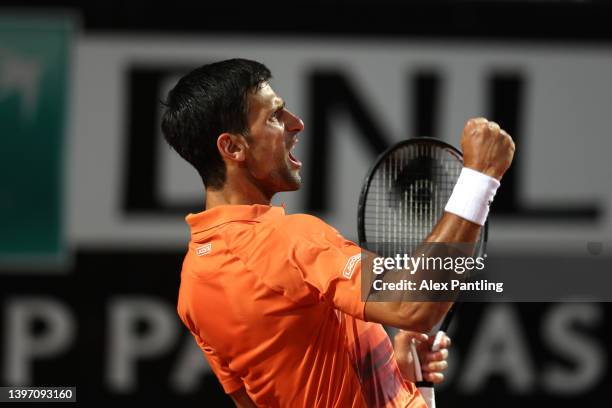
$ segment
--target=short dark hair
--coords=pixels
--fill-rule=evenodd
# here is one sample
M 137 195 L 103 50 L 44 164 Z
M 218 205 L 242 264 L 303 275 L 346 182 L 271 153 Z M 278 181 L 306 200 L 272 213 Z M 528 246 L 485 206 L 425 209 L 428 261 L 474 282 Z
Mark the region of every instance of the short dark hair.
M 218 136 L 224 132 L 248 134 L 248 95 L 258 89 L 265 82 L 271 78 L 271 72 L 266 66 L 258 62 L 244 59 L 231 59 L 202 66 L 183 76 L 169 93 L 164 104 L 166 108 L 163 114 L 161 126 L 165 139 L 174 150 L 197 170 L 206 187 L 218 189 L 224 185 L 226 177 L 226 169 L 216 144 Z

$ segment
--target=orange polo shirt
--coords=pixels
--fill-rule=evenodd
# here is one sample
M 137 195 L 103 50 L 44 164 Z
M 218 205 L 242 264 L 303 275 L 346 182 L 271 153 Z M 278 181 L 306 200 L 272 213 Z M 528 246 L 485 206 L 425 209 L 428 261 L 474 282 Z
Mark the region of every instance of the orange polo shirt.
M 369 397 L 363 395 L 361 372 L 354 358 L 362 358 L 354 350 L 359 341 L 361 328 L 375 335 L 362 337 L 362 342 L 379 339 L 382 326 L 362 322 L 365 303 L 360 300 L 361 249 L 318 218 L 302 214 L 285 216 L 283 208 L 260 205 L 226 205 L 186 217 L 191 229 L 191 240 L 183 265 L 177 310 L 183 322 L 190 329 L 226 393 L 232 393 L 244 386 L 251 399 L 260 407 L 366 407 Z M 402 385 L 389 398 L 394 399 L 409 390 Z M 356 337 L 347 336 L 347 329 L 354 330 Z M 393 375 L 400 374 L 395 364 Z
M 369 408 L 427 408 L 426 404 L 414 383 L 403 379 L 395 358 L 393 346 L 384 328 L 380 324 L 359 320 L 345 314 L 349 353 L 359 377 L 363 395 Z

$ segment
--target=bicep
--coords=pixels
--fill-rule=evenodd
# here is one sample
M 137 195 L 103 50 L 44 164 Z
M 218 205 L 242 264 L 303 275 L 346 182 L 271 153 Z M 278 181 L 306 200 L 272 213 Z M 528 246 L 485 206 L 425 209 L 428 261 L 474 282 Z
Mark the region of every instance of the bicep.
M 366 319 L 372 321 L 412 331 L 427 332 L 437 323 L 452 306 L 452 302 L 431 302 L 412 300 L 409 293 L 402 292 L 398 301 L 380 302 L 368 301 L 365 306 L 364 314 Z M 453 214 L 445 213 L 424 242 L 428 244 L 418 249 L 414 253 L 420 253 L 424 256 L 435 256 L 443 258 L 447 256 L 453 257 L 458 256 L 452 245 L 444 245 L 444 243 L 461 243 L 474 245 L 480 233 L 480 226 L 463 219 Z M 398 280 L 402 278 L 401 274 L 393 273 L 385 275 L 384 280 L 388 275 L 393 279 Z M 433 243 L 440 243 L 443 245 L 430 245 Z M 416 271 L 402 272 L 413 274 Z
M 369 301 L 365 303 L 364 313 L 365 321 L 370 321 L 406 330 L 424 333 L 428 333 L 450 307 L 453 304 L 449 302 L 377 302 Z

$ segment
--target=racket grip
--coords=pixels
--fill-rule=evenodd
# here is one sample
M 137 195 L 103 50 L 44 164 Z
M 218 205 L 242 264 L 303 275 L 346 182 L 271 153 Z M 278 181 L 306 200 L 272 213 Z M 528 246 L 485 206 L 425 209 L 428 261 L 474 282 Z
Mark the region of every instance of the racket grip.
M 433 386 L 430 382 L 428 385 L 420 385 L 417 383 L 418 388 L 422 396 L 426 403 L 428 408 L 434 408 L 436 407 L 435 398 L 435 391 Z
M 445 331 L 441 330 L 439 330 L 436 334 L 431 350 L 434 352 L 439 351 L 441 347 L 441 343 L 443 339 L 446 334 Z
M 415 374 L 415 378 L 417 382 L 422 382 L 423 380 L 422 371 L 419 358 L 416 347 L 416 344 L 414 339 L 413 338 L 410 345 L 411 347 L 411 352 L 413 359 L 414 368 Z

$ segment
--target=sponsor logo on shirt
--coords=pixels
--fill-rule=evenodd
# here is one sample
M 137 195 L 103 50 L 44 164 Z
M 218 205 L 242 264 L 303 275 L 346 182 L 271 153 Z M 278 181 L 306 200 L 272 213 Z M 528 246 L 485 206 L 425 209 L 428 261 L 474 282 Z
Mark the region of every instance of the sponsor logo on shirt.
M 357 254 L 357 255 L 352 256 L 348 261 L 346 265 L 342 274 L 345 278 L 350 279 L 351 279 L 357 265 L 361 260 L 361 254 Z
M 208 243 L 204 245 L 197 248 L 196 249 L 196 253 L 198 256 L 202 256 L 206 255 L 210 253 L 212 248 L 212 243 Z

